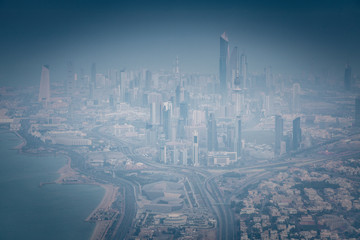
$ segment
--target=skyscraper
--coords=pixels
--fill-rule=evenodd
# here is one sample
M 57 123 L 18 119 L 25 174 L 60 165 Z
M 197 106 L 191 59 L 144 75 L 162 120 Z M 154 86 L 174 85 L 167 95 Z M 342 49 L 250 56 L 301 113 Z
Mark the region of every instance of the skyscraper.
M 272 77 L 272 70 L 271 66 L 267 66 L 265 69 L 265 75 L 266 89 L 267 91 L 271 91 L 273 86 Z
M 351 68 L 349 64 L 347 64 L 345 68 L 344 81 L 345 90 L 351 90 L 351 83 L 352 77 Z
M 241 57 L 241 63 L 240 61 L 241 67 L 241 80 L 242 88 L 247 88 L 251 86 L 247 86 L 247 66 L 248 68 L 247 58 L 245 54 L 242 54 Z
M 180 118 L 183 119 L 184 119 L 185 123 L 187 123 L 188 117 L 188 104 L 186 102 L 182 102 L 181 104 L 180 102 Z
M 220 88 L 221 94 L 225 95 L 224 94 L 226 93 L 227 83 L 227 71 L 228 67 L 229 47 L 229 42 L 225 32 L 220 36 L 220 53 L 219 70 Z
M 301 140 L 302 139 L 301 134 L 300 121 L 300 117 L 297 117 L 297 118 L 293 120 L 293 150 L 297 150 L 300 146 Z
M 163 128 L 165 136 L 165 137 L 167 140 L 171 139 L 172 131 L 171 125 L 172 109 L 172 103 L 170 102 L 165 102 L 163 108 Z
M 146 90 L 150 90 L 152 86 L 152 75 L 151 71 L 147 70 L 145 74 L 146 75 L 145 78 L 145 88 Z
M 281 144 L 283 137 L 283 120 L 281 116 L 280 115 L 276 115 L 275 118 L 275 145 L 274 149 L 275 155 L 280 155 L 281 145 Z
M 96 87 L 96 63 L 93 63 L 91 67 L 91 82 L 93 86 L 94 90 Z
M 43 65 L 42 68 L 42 70 L 40 84 L 38 101 L 47 103 L 50 99 L 50 88 L 49 71 L 49 67 L 48 65 Z
M 67 77 L 66 81 L 65 86 L 66 95 L 70 97 L 73 95 L 74 85 L 74 75 L 73 66 L 72 62 L 68 62 L 67 65 Z
M 238 159 L 241 156 L 242 148 L 241 130 L 241 118 L 242 117 L 238 116 L 236 118 L 236 123 L 235 130 L 236 128 L 235 137 L 235 149 Z
M 297 113 L 300 112 L 300 85 L 299 83 L 295 83 L 293 84 L 292 95 L 292 111 L 293 113 Z
M 193 140 L 193 160 L 194 166 L 199 166 L 199 154 L 198 137 L 198 132 L 196 131 L 194 131 Z
M 240 67 L 238 49 L 239 48 L 235 47 L 234 48 L 232 51 L 230 59 L 230 72 L 231 84 L 233 88 L 240 88 L 240 78 L 239 69 Z
M 355 121 L 354 125 L 357 127 L 360 127 L 360 96 L 358 96 L 355 100 Z
M 213 113 L 210 113 L 207 126 L 208 140 L 208 151 L 217 151 L 218 149 L 217 131 L 217 129 L 215 117 Z

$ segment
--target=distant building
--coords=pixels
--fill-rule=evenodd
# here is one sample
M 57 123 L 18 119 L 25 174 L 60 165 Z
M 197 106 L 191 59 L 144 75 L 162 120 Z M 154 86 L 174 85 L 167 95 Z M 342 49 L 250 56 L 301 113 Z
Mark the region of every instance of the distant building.
M 217 151 L 218 149 L 217 131 L 217 129 L 215 117 L 213 113 L 210 113 L 209 119 L 208 120 L 207 129 L 208 147 L 208 151 Z
M 91 70 L 91 82 L 94 88 L 96 88 L 96 63 L 92 63 Z
M 42 68 L 41 78 L 40 85 L 38 101 L 47 103 L 50 99 L 50 87 L 49 70 L 49 66 L 47 65 L 43 65 Z
M 235 141 L 234 143 L 235 147 L 235 151 L 237 154 L 237 158 L 239 158 L 241 156 L 242 148 L 241 130 L 241 117 L 239 116 L 238 115 L 236 119 L 235 130 Z
M 272 89 L 273 85 L 272 70 L 271 66 L 267 66 L 265 69 L 265 79 L 266 89 L 269 93 Z
M 193 142 L 193 160 L 194 166 L 199 166 L 199 150 L 198 135 L 198 131 L 194 131 Z
M 360 127 L 360 96 L 358 96 L 355 100 L 355 121 L 354 125 L 357 127 Z
M 297 150 L 300 146 L 302 137 L 301 136 L 300 119 L 300 117 L 297 117 L 297 118 L 293 120 L 293 150 Z
M 300 89 L 301 91 L 300 85 L 299 83 L 295 83 L 293 84 L 292 95 L 292 111 L 293 113 L 297 113 L 300 112 Z
M 181 104 L 180 102 L 180 118 L 184 120 L 185 122 L 186 123 L 187 123 L 188 115 L 188 104 L 186 102 L 182 102 Z
M 239 58 L 238 49 L 239 48 L 235 47 L 234 48 L 232 51 L 230 58 L 230 72 L 231 84 L 233 88 L 240 88 L 240 76 L 239 72 L 240 64 Z
M 208 164 L 211 165 L 215 165 L 224 166 L 235 163 L 237 159 L 237 155 L 236 152 L 209 152 L 208 157 Z
M 274 152 L 276 156 L 279 155 L 280 155 L 281 150 L 281 146 L 283 138 L 283 120 L 281 116 L 280 115 L 276 115 L 275 118 L 275 143 Z
M 152 75 L 151 71 L 147 70 L 145 74 L 145 88 L 146 90 L 150 90 L 152 87 Z
M 165 102 L 162 109 L 163 109 L 162 113 L 163 119 L 163 128 L 165 136 L 165 137 L 167 140 L 171 139 L 172 133 L 171 135 L 172 130 L 171 126 L 172 112 L 172 103 L 170 102 Z
M 352 77 L 351 68 L 349 64 L 347 64 L 345 68 L 344 79 L 344 84 L 345 90 L 351 90 L 351 83 Z
M 72 97 L 74 89 L 74 83 L 75 77 L 74 73 L 73 66 L 72 62 L 68 62 L 67 65 L 67 78 L 65 84 L 65 88 L 66 94 L 68 97 Z
M 241 66 L 240 70 L 241 68 L 241 76 L 242 88 L 244 88 L 245 89 L 250 87 L 248 83 L 246 82 L 248 81 L 247 74 L 248 63 L 247 62 L 247 56 L 244 54 L 242 54 L 241 56 L 241 60 L 240 62 Z
M 228 68 L 229 48 L 229 42 L 225 32 L 220 36 L 220 52 L 219 69 L 220 89 L 221 94 L 225 95 L 224 94 L 226 93 L 227 85 L 227 72 Z

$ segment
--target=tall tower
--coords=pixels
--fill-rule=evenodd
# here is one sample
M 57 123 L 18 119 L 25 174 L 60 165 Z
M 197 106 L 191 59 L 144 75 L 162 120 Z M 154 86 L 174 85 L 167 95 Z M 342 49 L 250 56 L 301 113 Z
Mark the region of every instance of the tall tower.
M 234 48 L 232 51 L 230 58 L 230 72 L 231 84 L 233 88 L 239 88 L 240 86 L 240 78 L 239 69 L 240 67 L 238 49 L 239 48 L 235 47 Z
M 152 86 L 152 75 L 151 71 L 147 70 L 145 76 L 146 74 L 145 79 L 145 90 L 150 90 Z
M 276 115 L 275 118 L 275 145 L 274 152 L 276 156 L 280 155 L 281 145 L 281 144 L 283 137 L 283 120 L 281 116 L 280 115 Z
M 241 66 L 240 70 L 241 68 L 241 76 L 242 84 L 242 88 L 246 88 L 250 86 L 247 86 L 247 67 L 248 69 L 247 56 L 244 54 L 242 54 L 241 56 L 241 60 L 240 62 Z
M 163 108 L 163 129 L 165 134 L 165 138 L 168 140 L 171 139 L 171 135 L 172 129 L 171 125 L 172 111 L 172 103 L 170 102 L 165 102 Z
M 344 81 L 345 90 L 351 90 L 351 82 L 352 78 L 351 67 L 348 63 L 345 68 Z
M 49 65 L 43 65 L 42 68 L 42 70 L 40 84 L 38 101 L 47 103 L 50 99 L 50 89 L 49 70 Z
M 297 150 L 300 146 L 301 140 L 302 139 L 301 134 L 300 121 L 300 117 L 297 117 L 297 118 L 293 120 L 293 150 Z
M 292 111 L 293 113 L 297 113 L 300 112 L 300 85 L 299 83 L 295 83 L 293 84 L 292 95 Z
M 93 85 L 94 90 L 96 87 L 96 63 L 93 63 L 91 67 L 91 82 Z
M 198 131 L 195 130 L 194 132 L 193 139 L 193 160 L 194 166 L 199 166 L 199 154 L 198 137 Z
M 266 89 L 267 91 L 271 91 L 273 86 L 272 77 L 272 70 L 271 66 L 267 66 L 265 69 L 265 75 Z
M 358 96 L 355 100 L 355 121 L 354 125 L 357 127 L 360 127 L 360 96 Z
M 219 70 L 220 88 L 221 94 L 225 95 L 224 94 L 226 93 L 227 81 L 228 58 L 229 56 L 229 42 L 225 32 L 220 36 L 220 53 Z
M 217 131 L 216 122 L 215 117 L 213 113 L 210 113 L 210 115 L 208 121 L 207 130 L 208 136 L 208 151 L 217 151 L 218 149 Z
M 75 77 L 74 73 L 73 66 L 72 62 L 69 61 L 67 64 L 67 79 L 65 85 L 66 95 L 70 97 L 72 97 L 74 88 L 74 77 Z
M 236 123 L 235 130 L 236 128 L 235 137 L 235 149 L 238 159 L 241 156 L 242 148 L 241 130 L 241 118 L 242 117 L 238 116 L 236 118 Z

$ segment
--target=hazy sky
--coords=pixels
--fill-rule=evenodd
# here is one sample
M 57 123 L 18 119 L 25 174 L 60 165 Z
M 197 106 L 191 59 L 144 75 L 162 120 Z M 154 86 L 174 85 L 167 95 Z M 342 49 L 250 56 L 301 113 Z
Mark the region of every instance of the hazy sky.
M 86 1 L 82 0 L 46 1 L 30 1 L 0 0 L 0 85 L 39 84 L 41 64 L 50 64 L 52 80 L 61 80 L 61 76 L 66 76 L 66 62 L 72 60 L 76 69 L 82 68 L 89 73 L 92 61 L 97 63 L 98 73 L 110 67 L 132 69 L 143 67 L 153 70 L 162 69 L 171 69 L 176 55 L 180 57 L 182 72 L 218 73 L 219 55 L 219 37 L 225 30 L 229 37 L 231 47 L 236 46 L 247 54 L 250 71 L 262 71 L 266 65 L 271 65 L 274 72 L 295 73 L 312 71 L 317 72 L 330 71 L 342 77 L 345 64 L 349 61 L 355 75 L 360 73 L 360 1 L 191 1 L 187 0 L 177 1 L 147 1 L 143 0 L 121 1 Z

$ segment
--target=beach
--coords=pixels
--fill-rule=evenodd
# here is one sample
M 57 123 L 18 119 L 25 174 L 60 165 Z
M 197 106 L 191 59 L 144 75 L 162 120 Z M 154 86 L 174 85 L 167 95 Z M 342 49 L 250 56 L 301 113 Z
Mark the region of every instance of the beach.
M 97 185 L 105 189 L 105 193 L 101 201 L 98 205 L 89 215 L 85 220 L 86 221 L 93 222 L 97 223 L 91 236 L 91 240 L 97 240 L 104 239 L 107 231 L 111 225 L 113 221 L 112 219 L 105 218 L 104 215 L 109 215 L 106 213 L 112 213 L 117 214 L 117 212 L 113 209 L 111 207 L 116 198 L 119 188 L 114 186 L 110 184 L 101 184 L 87 178 L 87 177 L 79 175 L 77 171 L 71 168 L 71 158 L 65 154 L 67 160 L 67 164 L 58 170 L 59 175 L 60 174 L 59 178 L 55 182 L 58 184 L 90 184 Z

